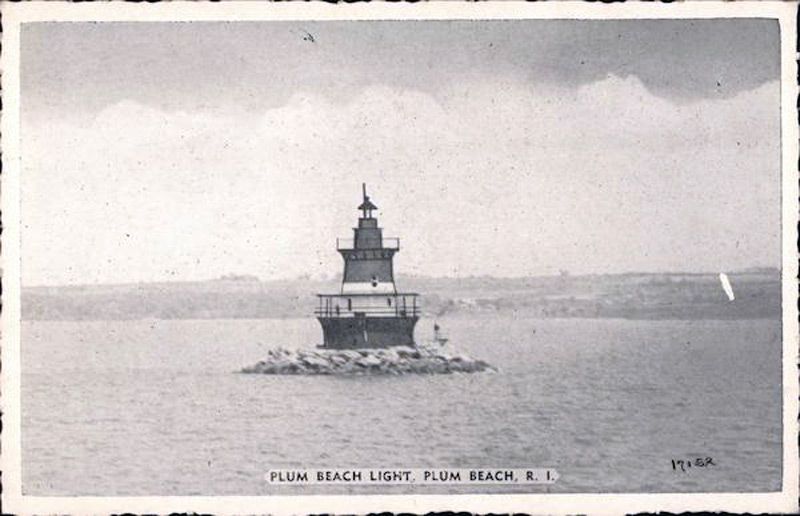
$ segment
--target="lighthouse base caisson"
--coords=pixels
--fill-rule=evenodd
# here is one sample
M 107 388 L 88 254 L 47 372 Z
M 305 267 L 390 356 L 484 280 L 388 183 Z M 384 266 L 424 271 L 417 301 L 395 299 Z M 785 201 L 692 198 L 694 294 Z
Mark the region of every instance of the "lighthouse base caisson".
M 323 329 L 323 343 L 320 348 L 338 349 L 385 348 L 395 346 L 414 346 L 414 327 L 418 320 L 417 316 L 399 317 L 354 316 L 356 317 L 317 317 Z

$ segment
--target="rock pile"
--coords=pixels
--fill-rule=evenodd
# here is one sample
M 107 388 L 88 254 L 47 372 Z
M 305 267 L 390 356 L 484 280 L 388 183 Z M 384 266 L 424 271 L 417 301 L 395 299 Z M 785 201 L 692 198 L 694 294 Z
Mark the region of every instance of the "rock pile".
M 439 374 L 480 372 L 493 369 L 486 362 L 474 359 L 462 354 L 448 352 L 441 348 L 429 346 L 397 347 L 380 349 L 330 350 L 294 350 L 279 348 L 269 351 L 266 358 L 256 364 L 242 369 L 243 373 L 277 374 L 284 375 L 353 375 L 376 374 L 398 375 L 403 374 Z

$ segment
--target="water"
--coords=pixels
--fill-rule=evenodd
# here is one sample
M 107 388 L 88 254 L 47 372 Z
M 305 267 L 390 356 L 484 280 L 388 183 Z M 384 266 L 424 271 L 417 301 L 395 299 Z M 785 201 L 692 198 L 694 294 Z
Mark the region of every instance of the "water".
M 35 495 L 236 495 L 410 491 L 408 487 L 341 486 L 281 487 L 267 485 L 262 476 L 271 468 L 381 467 L 553 467 L 562 477 L 552 486 L 415 487 L 415 492 L 673 492 L 778 490 L 781 484 L 781 449 L 780 322 L 769 320 L 719 321 L 530 320 L 453 318 L 438 321 L 461 350 L 499 368 L 500 372 L 441 376 L 361 377 L 307 377 L 236 374 L 237 370 L 262 358 L 270 347 L 319 342 L 321 333 L 315 320 L 262 320 L 25 322 L 23 326 L 22 427 L 23 493 Z M 670 460 L 712 456 L 717 466 L 674 472 Z M 417 337 L 424 336 L 433 322 L 421 321 Z

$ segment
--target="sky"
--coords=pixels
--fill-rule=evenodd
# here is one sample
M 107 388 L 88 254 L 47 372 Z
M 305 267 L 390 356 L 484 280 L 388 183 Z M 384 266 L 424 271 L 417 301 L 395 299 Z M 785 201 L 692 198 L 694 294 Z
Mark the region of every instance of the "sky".
M 22 278 L 24 286 L 211 279 L 227 274 L 252 274 L 261 278 L 330 277 L 342 271 L 334 238 L 352 236 L 362 182 L 366 182 L 386 236 L 399 236 L 403 247 L 395 260 L 395 275 L 468 276 L 525 276 L 542 274 L 689 271 L 719 272 L 780 264 L 780 200 L 779 33 L 774 20 L 363 22 L 41 23 L 23 25 L 21 44 Z

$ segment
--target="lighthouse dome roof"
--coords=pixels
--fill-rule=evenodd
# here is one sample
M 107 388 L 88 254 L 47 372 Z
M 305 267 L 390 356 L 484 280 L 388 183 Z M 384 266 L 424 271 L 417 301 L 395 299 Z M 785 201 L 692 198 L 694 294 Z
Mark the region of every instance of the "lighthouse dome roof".
M 373 203 L 372 203 L 368 196 L 365 196 L 363 201 L 361 205 L 356 209 L 361 210 L 376 210 L 379 208 Z

